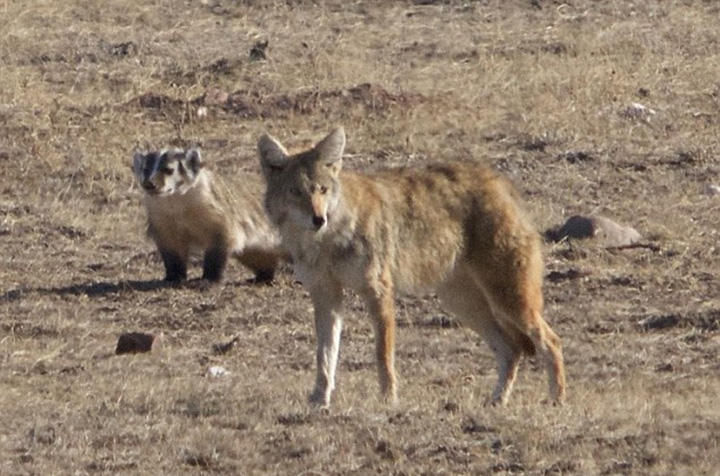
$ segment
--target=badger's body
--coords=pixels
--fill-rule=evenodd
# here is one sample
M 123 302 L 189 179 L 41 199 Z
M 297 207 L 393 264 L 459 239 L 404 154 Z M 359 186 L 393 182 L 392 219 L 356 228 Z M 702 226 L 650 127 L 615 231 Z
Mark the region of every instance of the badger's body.
M 233 256 L 254 272 L 257 281 L 271 281 L 279 261 L 286 256 L 280 247 L 279 238 L 267 219 L 261 202 L 262 180 L 248 177 L 241 183 L 234 183 L 232 192 L 220 178 L 207 169 L 198 151 L 192 149 L 187 151 L 175 150 L 135 154 L 132 167 L 136 180 L 145 192 L 145 204 L 148 220 L 148 234 L 157 245 L 166 269 L 166 281 L 178 281 L 187 278 L 187 266 L 190 256 L 198 254 L 203 255 L 203 278 L 217 282 L 222 278 L 229 256 Z

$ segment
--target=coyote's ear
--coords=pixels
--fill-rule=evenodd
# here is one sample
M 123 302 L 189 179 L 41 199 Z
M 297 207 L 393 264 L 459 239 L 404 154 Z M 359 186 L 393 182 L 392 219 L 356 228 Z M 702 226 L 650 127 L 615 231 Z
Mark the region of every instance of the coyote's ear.
M 143 164 L 145 159 L 145 155 L 142 153 L 138 151 L 136 151 L 133 156 L 133 163 L 131 167 L 132 171 L 137 173 L 141 171 L 143 168 Z
M 342 157 L 346 142 L 345 133 L 343 127 L 339 127 L 335 129 L 316 145 L 314 149 L 317 153 L 320 160 L 335 174 L 339 173 L 342 166 Z
M 204 162 L 201 155 L 200 151 L 197 149 L 188 149 L 185 154 L 185 158 L 189 168 L 196 175 L 203 166 L 204 168 Z
M 260 139 L 258 143 L 258 149 L 261 166 L 264 174 L 266 178 L 271 178 L 274 174 L 283 170 L 286 166 L 289 159 L 289 155 L 283 146 L 274 138 L 268 134 L 264 134 Z

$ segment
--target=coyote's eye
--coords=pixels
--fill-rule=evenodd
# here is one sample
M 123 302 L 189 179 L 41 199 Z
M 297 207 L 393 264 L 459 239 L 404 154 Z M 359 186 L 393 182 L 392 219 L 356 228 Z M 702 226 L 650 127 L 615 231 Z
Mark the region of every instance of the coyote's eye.
M 323 195 L 327 193 L 328 189 L 326 186 L 322 186 L 319 188 L 320 194 L 322 194 Z

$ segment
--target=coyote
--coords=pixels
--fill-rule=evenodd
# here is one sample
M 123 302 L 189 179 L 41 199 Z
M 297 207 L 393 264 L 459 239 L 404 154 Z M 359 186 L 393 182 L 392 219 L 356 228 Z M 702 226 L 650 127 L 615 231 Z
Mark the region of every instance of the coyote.
M 264 135 L 258 143 L 261 166 L 267 182 L 265 205 L 270 218 L 278 227 L 283 245 L 291 253 L 296 273 L 309 290 L 314 307 L 317 338 L 317 376 L 310 402 L 328 407 L 334 387 L 342 323 L 340 310 L 344 287 L 353 290 L 363 298 L 374 323 L 379 380 L 384 399 L 395 403 L 397 382 L 394 367 L 395 326 L 394 293 L 434 289 L 447 309 L 486 340 L 496 356 L 499 377 L 491 397 L 491 404 L 506 404 L 514 381 L 521 355 L 538 353 L 547 367 L 552 401 L 560 404 L 566 391 L 561 341 L 543 318 L 542 274 L 543 270 L 539 237 L 520 209 L 517 196 L 508 183 L 486 167 L 470 163 L 436 164 L 421 169 L 407 168 L 389 169 L 369 175 L 342 171 L 342 157 L 346 141 L 343 129 L 339 127 L 311 149 L 292 156 L 272 136 Z
M 210 281 L 218 281 L 222 278 L 229 256 L 233 256 L 255 272 L 256 282 L 272 281 L 278 262 L 287 255 L 281 250 L 279 237 L 265 215 L 259 195 L 263 181 L 244 180 L 239 194 L 235 195 L 206 166 L 198 149 L 142 153 L 138 152 L 134 155 L 132 168 L 136 181 L 145 190 L 145 204 L 148 216 L 148 235 L 155 241 L 165 266 L 167 281 L 178 281 L 186 279 L 189 255 L 194 252 L 204 252 L 202 277 Z

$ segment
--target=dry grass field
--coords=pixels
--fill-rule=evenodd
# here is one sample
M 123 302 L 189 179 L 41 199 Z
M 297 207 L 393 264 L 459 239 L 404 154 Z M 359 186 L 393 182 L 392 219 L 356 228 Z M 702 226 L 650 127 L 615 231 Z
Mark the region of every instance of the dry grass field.
M 720 196 L 707 193 L 720 179 L 720 2 L 708 0 L 525 0 L 433 1 L 327 0 L 1 0 L 0 11 L 0 475 L 87 475 L 269 474 L 296 475 L 719 475 L 720 469 Z M 484 407 L 497 375 L 489 348 L 440 309 L 433 295 L 400 298 L 397 358 L 400 404 L 388 407 L 379 399 L 370 323 L 359 301 L 349 297 L 335 402 L 329 411 L 313 411 L 306 403 L 314 377 L 315 341 L 309 297 L 287 267 L 272 286 L 249 284 L 251 272 L 232 262 L 224 282 L 213 287 L 199 281 L 200 266 L 191 266 L 189 284 L 168 288 L 155 246 L 144 237 L 144 210 L 129 168 L 135 149 L 198 145 L 212 168 L 230 180 L 259 179 L 256 140 L 267 130 L 289 145 L 306 146 L 340 123 L 349 134 L 345 167 L 357 170 L 458 159 L 475 159 L 503 172 L 515 183 L 540 232 L 576 214 L 597 214 L 636 227 L 650 247 L 606 250 L 597 240 L 545 244 L 547 319 L 563 339 L 568 373 L 568 402 L 562 407 L 547 406 L 546 376 L 534 359 L 526 359 L 508 407 Z M 126 331 L 164 333 L 164 347 L 157 353 L 115 356 L 117 338 Z M 217 356 L 212 345 L 239 338 L 233 351 Z M 211 366 L 223 366 L 230 374 L 215 378 L 206 375 Z

